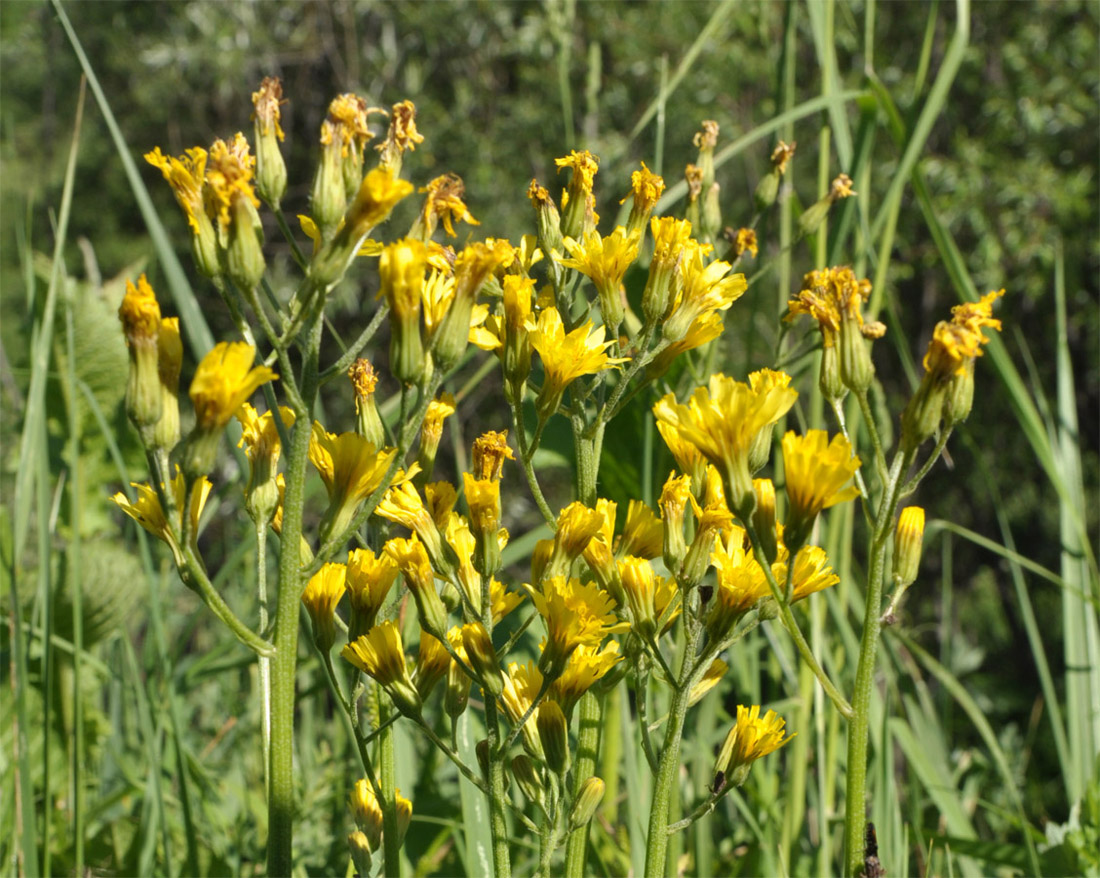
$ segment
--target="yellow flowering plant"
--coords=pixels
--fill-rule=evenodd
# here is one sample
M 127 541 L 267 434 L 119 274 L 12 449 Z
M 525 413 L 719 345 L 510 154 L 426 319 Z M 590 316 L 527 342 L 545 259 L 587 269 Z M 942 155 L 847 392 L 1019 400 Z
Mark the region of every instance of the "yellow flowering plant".
M 269 77 L 255 94 L 256 158 L 243 134 L 171 159 L 155 148 L 146 158 L 167 178 L 187 219 L 197 266 L 224 298 L 241 338 L 219 344 L 198 364 L 190 388 L 195 428 L 179 439 L 179 326 L 163 324 L 154 291 L 142 276 L 119 310 L 131 351 L 131 414 L 148 452 L 152 483 L 118 506 L 170 547 L 182 577 L 260 659 L 268 808 L 268 872 L 289 875 L 294 864 L 294 726 L 300 609 L 305 608 L 332 701 L 353 735 L 358 759 L 348 815 L 348 857 L 362 873 L 380 856 L 384 875 L 396 875 L 413 805 L 395 790 L 395 723 L 412 725 L 488 803 L 493 875 L 510 876 L 515 830 L 537 839 L 539 876 L 586 874 L 590 827 L 604 802 L 619 795 L 618 777 L 597 777 L 601 747 L 626 724 L 652 775 L 643 874 L 668 875 L 669 838 L 695 824 L 792 737 L 775 711 L 740 704 L 706 787 L 687 799 L 678 779 L 689 711 L 721 692 L 741 640 L 762 624 L 790 642 L 849 731 L 846 836 L 850 866 L 861 849 L 871 688 L 879 629 L 917 576 L 924 512 L 897 509 L 940 455 L 949 432 L 970 411 L 975 360 L 986 343 L 997 293 L 959 309 L 936 329 L 892 459 L 870 409 L 871 351 L 882 325 L 864 316 L 872 286 L 847 267 L 816 268 L 790 297 L 773 365 L 741 376 L 706 368 L 750 284 L 738 265 L 769 253 L 758 222 L 772 207 L 794 148 L 780 142 L 756 190 L 757 211 L 746 226 L 723 228 L 715 166 L 720 127 L 708 120 L 693 140 L 699 151 L 685 171 L 688 199 L 674 216 L 664 179 L 643 164 L 632 174 L 626 222 L 602 224 L 596 212 L 598 157 L 584 149 L 555 160 L 566 181 L 559 198 L 535 179 L 526 192 L 533 209 L 527 234 L 451 245 L 456 222 L 477 229 L 461 177 L 446 172 L 419 186 L 403 178 L 405 154 L 424 141 L 409 100 L 381 111 L 353 93 L 336 97 L 322 122 L 309 206 L 300 223 L 314 246 L 304 257 L 278 206 L 290 191 L 280 149 L 282 85 Z M 824 548 L 814 544 L 815 524 L 829 509 L 858 499 L 870 530 L 864 627 L 853 692 L 844 694 L 802 634 L 801 608 L 841 581 Z M 249 465 L 244 507 L 256 526 L 259 626 L 240 620 L 209 583 L 197 538 L 226 427 L 236 416 Z M 650 430 L 662 438 L 675 465 L 653 505 L 653 484 L 601 497 L 600 469 L 611 424 L 641 394 Z M 372 320 L 329 362 L 325 343 L 333 289 L 362 272 L 377 291 Z M 301 262 L 302 282 L 282 298 L 268 283 L 258 209 L 270 210 Z M 470 427 L 462 401 L 496 370 L 508 410 L 471 444 L 443 442 Z M 568 494 L 547 490 L 535 456 L 558 426 L 571 444 L 574 479 Z M 798 374 L 817 356 L 819 390 L 837 415 L 838 434 L 805 428 Z M 813 234 L 836 201 L 857 195 L 843 174 L 803 216 L 802 233 Z M 332 385 L 356 411 L 350 430 L 323 413 L 321 388 Z M 517 538 L 517 466 L 542 524 Z M 858 452 L 841 404 L 849 392 L 857 401 L 870 447 Z M 269 607 L 265 555 L 270 529 L 280 541 L 277 590 Z M 474 714 L 485 735 L 472 759 L 458 747 L 458 728 Z M 813 318 L 814 342 L 798 351 L 784 343 L 802 315 Z M 394 228 L 393 209 L 415 192 L 423 198 L 408 229 Z M 882 615 L 884 572 L 892 546 L 895 595 Z M 475 360 L 480 370 L 461 388 L 453 378 Z M 935 435 L 935 448 L 917 467 L 921 447 Z M 388 327 L 388 359 L 374 337 Z M 511 776 L 523 798 L 505 790 Z M 436 721 L 450 722 L 450 742 Z

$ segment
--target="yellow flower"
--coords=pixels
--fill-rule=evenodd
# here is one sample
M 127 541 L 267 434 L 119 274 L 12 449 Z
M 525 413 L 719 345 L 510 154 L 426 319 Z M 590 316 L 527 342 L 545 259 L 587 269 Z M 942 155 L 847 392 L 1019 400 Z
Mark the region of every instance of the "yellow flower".
M 354 640 L 371 629 L 398 575 L 398 566 L 386 553 L 376 555 L 372 550 L 356 548 L 348 553 L 346 581 L 349 594 L 350 615 L 349 628 L 349 640 Z
M 669 344 L 657 354 L 647 367 L 647 377 L 657 378 L 663 375 L 680 354 L 700 347 L 721 336 L 724 330 L 724 322 L 722 316 L 716 311 L 710 311 L 696 318 L 683 338 Z
M 741 228 L 737 230 L 735 238 L 733 242 L 733 251 L 737 257 L 741 257 L 745 252 L 749 252 L 751 256 L 755 258 L 758 253 L 758 245 L 756 233 L 752 228 Z
M 190 387 L 189 395 L 194 406 L 198 428 L 206 431 L 221 430 L 259 386 L 278 377 L 270 368 L 263 366 L 252 367 L 256 348 L 244 342 L 220 342 L 199 363 Z
M 158 341 L 161 325 L 161 312 L 154 292 L 145 275 L 141 273 L 136 285 L 127 279 L 126 291 L 118 312 L 128 347 L 150 345 L 155 349 Z
M 703 456 L 720 470 L 727 487 L 727 502 L 738 515 L 749 516 L 754 500 L 748 459 L 752 440 L 761 429 L 773 423 L 789 410 L 797 396 L 797 391 L 788 387 L 773 387 L 757 392 L 748 385 L 717 373 L 710 378 L 709 387 L 697 387 L 687 405 L 676 403 L 673 394 L 666 395 L 653 408 L 659 424 L 663 423 L 676 430 L 681 441 L 694 445 Z
M 348 807 L 358 828 L 366 836 L 370 850 L 377 850 L 380 845 L 384 818 L 381 806 L 369 782 L 365 778 L 357 781 L 348 796 Z
M 136 285 L 128 280 L 125 294 L 118 312 L 127 344 L 129 357 L 129 368 L 126 392 L 127 415 L 142 434 L 143 444 L 149 446 L 155 426 L 162 417 L 165 402 L 161 389 L 159 344 L 162 326 L 160 309 L 155 294 L 143 273 Z
M 439 681 L 447 674 L 452 660 L 442 641 L 425 630 L 421 630 L 416 666 L 414 670 L 414 681 L 421 699 L 426 700 Z
M 183 560 L 181 550 L 175 536 L 182 533 L 183 527 L 182 515 L 186 507 L 190 520 L 190 532 L 194 549 L 194 539 L 197 535 L 199 519 L 212 485 L 204 476 L 192 486 L 189 503 L 186 494 L 186 485 L 183 473 L 178 473 L 166 488 L 171 491 L 177 511 L 177 518 L 170 527 L 156 490 L 147 484 L 131 483 L 137 492 L 136 500 L 132 504 L 123 492 L 115 493 L 112 499 L 123 511 L 150 533 L 168 544 L 179 565 Z
M 519 592 L 507 591 L 503 583 L 493 578 L 490 584 L 490 602 L 494 626 L 519 605 L 523 599 L 523 594 Z
M 447 613 L 435 585 L 435 579 L 428 551 L 415 534 L 409 539 L 392 538 L 384 545 L 384 551 L 399 567 L 416 604 L 422 628 L 440 639 L 445 636 Z
M 581 645 L 596 647 L 609 635 L 629 629 L 629 623 L 619 623 L 614 613 L 614 600 L 593 583 L 582 583 L 576 579 L 568 579 L 564 576 L 552 576 L 544 581 L 542 591 L 532 591 L 532 599 L 547 628 L 547 641 L 540 663 L 540 669 L 553 679 L 559 676 L 574 650 Z
M 314 632 L 314 640 L 323 654 L 330 650 L 335 640 L 335 628 L 334 619 L 336 607 L 346 590 L 346 565 L 337 563 L 326 563 L 310 580 L 301 597 L 311 618 Z
M 925 523 L 925 512 L 923 508 L 915 506 L 907 506 L 900 514 L 895 530 L 893 565 L 895 579 L 900 587 L 906 587 L 914 582 L 918 575 Z
M 737 708 L 737 719 L 721 748 L 716 765 L 716 772 L 731 778 L 734 785 L 741 785 L 747 777 L 748 770 L 752 762 L 777 750 L 795 735 L 784 737 L 785 721 L 770 710 L 760 718 L 760 706 L 754 705 L 750 708 L 740 704 Z
M 350 233 L 350 239 L 357 242 L 371 230 L 387 218 L 396 204 L 411 193 L 414 187 L 408 181 L 395 178 L 390 172 L 383 168 L 375 168 L 365 175 L 353 203 L 347 212 L 346 220 Z
M 852 189 L 852 181 L 848 175 L 842 173 L 832 181 L 828 198 L 833 201 L 855 196 L 859 194 Z
M 618 226 L 610 236 L 604 238 L 594 229 L 585 233 L 582 244 L 568 237 L 562 242 L 573 258 L 557 260 L 562 266 L 574 269 L 589 277 L 597 287 L 604 324 L 614 336 L 623 318 L 623 298 L 620 290 L 625 272 L 637 257 L 640 241 L 640 234 L 629 234 L 622 226 Z
M 341 657 L 373 678 L 386 689 L 401 710 L 414 714 L 419 712 L 421 701 L 408 670 L 400 631 L 394 622 L 386 621 L 370 629 L 368 633 L 345 645 L 341 652 Z
M 780 140 L 777 144 L 771 155 L 771 160 L 773 165 L 780 175 L 784 174 L 787 168 L 788 163 L 795 153 L 796 147 L 796 143 L 787 144 Z
M 253 190 L 252 180 L 255 167 L 255 159 L 250 153 L 248 142 L 241 132 L 237 132 L 232 142 L 228 143 L 219 138 L 214 142 L 209 152 L 205 178 L 206 182 L 205 195 L 208 213 L 216 220 L 221 234 L 228 235 L 231 209 L 236 202 L 245 201 L 257 208 L 260 203 Z
M 193 234 L 197 235 L 201 233 L 200 218 L 205 217 L 203 190 L 207 157 L 207 151 L 197 146 L 186 150 L 184 155 L 178 158 L 163 155 L 159 147 L 155 147 L 152 151 L 144 155 L 145 161 L 160 170 L 172 189 L 178 203 L 183 210 Z
M 717 685 L 728 670 L 729 666 L 723 659 L 715 659 L 709 666 L 702 679 L 693 686 L 689 695 L 689 708 L 697 703 Z
M 473 445 L 472 455 L 473 463 L 473 474 L 480 480 L 490 479 L 497 482 L 501 478 L 504 460 L 515 460 L 514 455 L 507 443 L 507 431 L 488 431 L 476 439 Z
M 727 310 L 747 289 L 747 282 L 743 274 L 730 274 L 731 264 L 721 260 L 705 263 L 703 248 L 690 248 L 679 269 L 683 284 L 672 312 L 663 328 L 664 337 L 672 341 L 678 340 L 686 334 L 698 318 L 710 312 Z
M 580 645 L 574 651 L 561 675 L 555 680 L 550 689 L 550 694 L 561 706 L 567 717 L 571 717 L 573 709 L 580 697 L 609 672 L 622 658 L 618 641 L 610 640 L 602 647 Z
M 445 481 L 430 482 L 424 486 L 424 504 L 437 528 L 441 530 L 446 527 L 457 501 L 457 492 L 455 486 Z
M 456 284 L 453 274 L 433 268 L 424 283 L 421 294 L 425 340 L 429 342 L 433 339 L 442 324 L 454 301 Z
M 979 302 L 956 306 L 952 309 L 953 317 L 950 322 L 941 321 L 936 327 L 923 362 L 925 369 L 939 380 L 943 381 L 964 373 L 967 363 L 982 354 L 982 346 L 990 340 L 980 331 L 985 326 L 1001 331 L 1001 321 L 992 317 L 992 303 L 1004 294 L 1004 290 L 987 293 Z
M 796 602 L 816 592 L 839 583 L 839 578 L 828 565 L 827 553 L 818 546 L 805 546 L 796 554 L 792 576 L 792 588 L 791 603 Z M 777 568 L 773 567 L 778 582 L 784 582 L 786 575 L 786 568 L 785 564 Z
M 443 424 L 446 418 L 454 414 L 456 410 L 455 400 L 452 394 L 445 392 L 429 403 L 421 427 L 417 461 L 420 465 L 422 470 L 430 476 L 438 450 L 442 435 Z
M 519 723 L 533 703 L 543 685 L 543 675 L 532 661 L 523 666 L 512 661 L 504 675 L 501 700 L 505 710 L 513 724 Z M 522 730 L 525 745 L 530 752 L 539 758 L 543 758 L 543 751 L 538 732 L 535 713 L 533 711 Z
M 665 317 L 671 303 L 672 290 L 671 286 L 675 270 L 678 266 L 690 237 L 692 226 L 689 220 L 678 220 L 672 217 L 654 218 L 649 221 L 654 240 L 654 251 L 642 300 L 642 309 L 648 326 L 654 326 Z
M 708 635 L 715 642 L 719 641 L 730 633 L 737 621 L 761 599 L 772 594 L 764 571 L 744 545 L 744 530 L 734 527 L 724 544 L 721 539 L 715 540 L 713 553 L 709 556 L 717 571 L 717 585 L 706 620 Z
M 416 145 L 423 143 L 424 137 L 418 131 L 415 122 L 416 108 L 412 100 L 405 100 L 391 106 L 391 120 L 386 139 L 376 147 L 380 153 L 380 165 L 390 170 L 395 176 L 400 172 L 404 151 L 415 151 Z
M 242 427 L 242 436 L 237 446 L 245 449 L 247 458 L 254 467 L 261 459 L 270 459 L 274 465 L 280 455 L 281 447 L 279 435 L 272 411 L 266 411 L 261 416 L 250 403 L 244 402 L 238 410 L 236 416 Z M 279 410 L 280 416 L 287 429 L 293 426 L 296 417 L 292 409 L 280 405 Z
M 322 234 L 315 221 L 309 216 L 298 213 L 297 217 L 301 229 L 313 243 L 313 253 L 316 254 L 321 248 L 323 243 Z M 383 243 L 370 238 L 366 238 L 360 243 L 356 256 L 379 256 L 383 248 Z
M 395 448 L 379 449 L 356 433 L 346 432 L 338 435 L 329 433 L 315 420 L 312 430 L 308 457 L 325 483 L 330 502 L 326 517 L 330 534 L 341 533 L 354 516 L 358 506 L 380 486 L 390 465 L 397 453 Z
M 433 233 L 438 222 L 442 222 L 444 229 L 449 237 L 456 237 L 453 222 L 460 221 L 472 225 L 480 224 L 472 215 L 464 201 L 465 187 L 461 177 L 451 172 L 437 177 L 419 191 L 427 194 L 413 235 L 426 241 Z
M 592 190 L 594 177 L 598 169 L 599 159 L 585 149 L 579 152 L 573 150 L 570 155 L 554 160 L 559 169 L 568 167 L 572 169 L 572 175 L 567 188 L 563 194 L 562 203 L 563 215 L 561 223 L 562 235 L 575 238 L 579 237 L 583 231 L 596 226 L 599 217 L 595 214 L 595 198 Z
M 854 485 L 845 486 L 853 477 L 860 465 L 860 458 L 853 456 L 849 441 L 841 434 L 835 435 L 830 443 L 826 430 L 810 430 L 802 437 L 789 430 L 782 441 L 786 487 L 789 505 L 785 534 L 789 548 L 798 548 L 805 542 L 820 511 L 859 496 L 859 489 Z
M 570 565 L 584 550 L 592 538 L 599 534 L 605 522 L 605 512 L 590 508 L 576 500 L 561 510 L 558 515 L 552 555 L 547 565 L 544 576 L 564 575 L 568 573 Z
M 612 358 L 606 352 L 613 342 L 604 340 L 605 332 L 604 326 L 593 330 L 591 321 L 566 334 L 559 312 L 550 306 L 539 314 L 537 325 L 529 334 L 531 346 L 539 353 L 545 371 L 544 382 L 537 404 L 540 417 L 545 421 L 556 411 L 564 389 L 579 377 L 599 372 L 627 361 L 627 358 Z
M 657 579 L 649 562 L 642 558 L 627 556 L 618 562 L 620 580 L 630 608 L 634 630 L 643 638 L 652 639 L 656 632 L 655 596 Z
M 631 190 L 619 203 L 624 204 L 628 198 L 633 198 L 632 207 L 627 229 L 631 233 L 644 233 L 645 223 L 665 189 L 665 184 L 663 178 L 649 170 L 643 161 L 640 169 L 633 172 L 631 178 L 632 185 Z
M 631 499 L 628 504 L 626 519 L 616 546 L 616 555 L 620 557 L 631 555 L 651 560 L 661 555 L 663 539 L 663 526 L 661 521 L 643 501 Z

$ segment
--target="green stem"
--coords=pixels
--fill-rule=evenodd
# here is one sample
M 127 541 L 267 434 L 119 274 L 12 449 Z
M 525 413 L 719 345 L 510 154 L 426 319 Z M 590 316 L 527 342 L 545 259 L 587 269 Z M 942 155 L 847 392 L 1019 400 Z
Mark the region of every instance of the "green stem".
M 268 772 L 270 748 L 270 658 L 266 656 L 259 656 L 259 670 L 262 717 L 262 745 L 264 764 L 265 790 L 268 786 Z M 257 595 L 259 610 L 260 632 L 266 631 L 268 623 L 266 555 L 266 524 L 257 521 L 256 526 L 257 550 Z
M 395 754 L 392 727 L 387 725 L 379 739 L 379 777 L 381 789 L 381 802 L 383 813 L 383 847 L 384 863 L 383 874 L 389 878 L 400 878 L 400 841 L 398 834 L 395 783 Z M 386 723 L 390 718 L 394 707 L 386 693 L 379 692 L 379 725 Z
M 513 420 L 513 424 L 516 434 L 522 466 L 535 502 L 544 518 L 551 527 L 555 526 L 556 520 L 543 494 L 533 467 L 533 460 L 534 448 L 527 442 L 522 405 L 522 399 L 517 400 L 513 399 L 511 405 Z
M 666 874 L 666 858 L 669 836 L 668 829 L 673 790 L 680 765 L 680 749 L 683 729 L 690 693 L 690 678 L 695 659 L 702 627 L 696 620 L 686 618 L 685 622 L 688 630 L 679 683 L 672 695 L 664 746 L 661 754 L 651 806 L 645 865 L 645 878 L 663 878 Z
M 260 656 L 271 656 L 278 649 L 255 632 L 236 616 L 209 579 L 190 545 L 186 545 L 181 550 L 184 563 L 180 569 L 181 576 L 187 585 L 193 588 L 208 606 L 242 643 Z
M 322 325 L 318 318 L 308 331 L 308 342 L 303 365 L 302 397 L 311 404 L 296 411 L 297 420 L 291 434 L 288 456 L 274 641 L 275 653 L 271 669 L 271 744 L 269 762 L 269 827 L 267 873 L 274 878 L 290 875 L 292 866 L 293 834 L 293 751 L 295 686 L 299 625 L 298 615 L 302 587 L 301 546 L 305 483 L 311 427 L 310 410 L 317 386 L 317 364 Z
M 601 725 L 602 705 L 596 695 L 589 691 L 584 694 L 579 703 L 579 730 L 576 757 L 573 768 L 573 780 L 572 799 L 574 802 L 583 784 L 595 771 Z M 582 878 L 586 873 L 585 869 L 589 822 L 569 834 L 566 850 L 566 878 Z
M 855 394 L 874 450 L 876 471 L 881 475 L 886 472 L 887 467 L 884 452 L 866 391 L 861 391 Z
M 903 498 L 913 493 L 919 484 L 942 454 L 953 429 L 947 426 L 942 432 L 930 456 L 912 478 L 908 479 L 900 490 L 899 498 Z
M 485 713 L 489 751 L 489 789 L 490 823 L 492 841 L 494 873 L 495 878 L 508 878 L 511 874 L 507 827 L 504 812 L 504 803 L 505 799 L 503 755 L 500 751 L 500 733 L 496 698 L 487 694 L 485 701 Z
M 897 452 L 888 476 L 871 543 L 870 570 L 864 620 L 848 736 L 846 807 L 845 816 L 845 875 L 857 876 L 863 868 L 864 840 L 866 811 L 867 750 L 868 744 L 871 696 L 880 627 L 880 612 L 883 593 L 886 551 L 899 493 L 899 483 L 912 461 L 913 452 Z
M 389 306 L 387 302 L 382 302 L 369 324 L 336 362 L 322 372 L 321 377 L 322 383 L 344 374 L 375 334 L 389 312 Z

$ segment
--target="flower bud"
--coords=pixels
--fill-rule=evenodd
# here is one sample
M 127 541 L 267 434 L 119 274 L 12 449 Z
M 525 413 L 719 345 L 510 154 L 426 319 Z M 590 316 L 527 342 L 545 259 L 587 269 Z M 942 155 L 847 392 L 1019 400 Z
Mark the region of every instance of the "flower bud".
M 536 713 L 536 724 L 548 767 L 557 775 L 564 775 L 569 769 L 571 763 L 568 738 L 568 724 L 559 703 L 547 697 L 538 707 Z
M 503 680 L 498 658 L 487 631 L 481 623 L 476 621 L 462 626 L 462 641 L 472 669 L 478 674 L 479 681 L 488 693 L 495 697 L 500 697 L 503 687 Z
M 528 197 L 531 201 L 536 211 L 539 248 L 546 254 L 561 253 L 563 245 L 563 237 L 561 229 L 561 219 L 557 208 L 547 189 L 539 184 L 536 179 L 532 179 L 527 192 Z
M 287 174 L 285 163 L 278 143 L 285 138 L 280 125 L 280 106 L 282 102 L 282 87 L 279 78 L 265 77 L 258 91 L 253 94 L 256 152 L 256 186 L 259 196 L 276 209 L 286 190 Z
M 584 781 L 573 802 L 569 815 L 569 826 L 572 831 L 585 825 L 591 820 L 604 797 L 606 783 L 599 777 L 591 776 Z
M 964 365 L 961 374 L 954 374 L 948 382 L 942 410 L 943 418 L 946 427 L 950 428 L 966 420 L 972 407 L 974 394 L 974 360 L 970 359 Z
M 178 386 L 183 354 L 182 343 L 179 330 L 179 317 L 172 318 L 162 318 L 158 338 L 158 376 L 160 381 L 161 413 L 153 432 L 153 444 L 156 448 L 171 450 L 180 440 L 180 423 L 178 393 Z
M 364 877 L 370 875 L 372 866 L 371 851 L 367 837 L 362 831 L 357 830 L 348 835 L 348 843 L 351 857 L 358 875 Z
M 672 472 L 666 481 L 659 503 L 662 515 L 664 529 L 663 540 L 663 559 L 668 570 L 674 573 L 679 570 L 687 550 L 684 534 L 684 515 L 686 506 L 689 500 L 694 504 L 694 499 L 691 495 L 691 477 L 686 475 L 678 477 Z
M 652 639 L 656 632 L 656 621 L 655 600 L 656 578 L 650 563 L 644 559 L 635 557 L 626 557 L 619 562 L 620 578 L 631 612 L 634 630 L 643 638 Z
M 598 169 L 598 158 L 586 150 L 578 152 L 574 150 L 568 156 L 554 160 L 559 169 L 567 167 L 572 169 L 571 177 L 563 197 L 563 213 L 560 227 L 563 236 L 578 239 L 582 238 L 586 230 L 594 226 L 592 219 L 594 203 L 593 186 L 594 177 Z
M 541 808 L 545 800 L 544 786 L 533 761 L 525 754 L 520 754 L 513 758 L 511 765 L 513 774 L 519 787 L 527 799 Z
M 870 346 L 861 331 L 858 321 L 846 316 L 842 319 L 839 337 L 841 379 L 846 387 L 857 393 L 865 392 L 873 380 L 875 372 L 870 353 Z
M 752 517 L 752 522 L 765 557 L 770 564 L 775 562 L 777 557 L 776 498 L 774 484 L 770 479 L 756 479 L 752 482 L 757 501 Z
M 922 546 L 925 518 L 924 508 L 914 506 L 909 506 L 902 510 L 897 523 L 894 542 L 893 571 L 895 580 L 899 586 L 906 587 L 912 584 L 918 575 Z
M 645 288 L 642 297 L 642 309 L 647 325 L 654 326 L 666 316 L 672 299 L 672 280 L 677 266 L 680 262 L 685 245 L 690 238 L 692 226 L 688 220 L 678 220 L 672 217 L 652 218 L 650 224 L 654 240 L 654 251 Z
M 405 384 L 417 383 L 424 370 L 425 358 L 421 338 L 420 320 L 421 296 L 427 259 L 427 249 L 422 242 L 408 238 L 386 246 L 380 257 L 379 270 L 381 281 L 381 295 L 385 296 L 391 306 L 391 328 L 390 371 Z
M 934 373 L 926 372 L 918 388 L 907 404 L 901 419 L 901 446 L 904 451 L 912 451 L 939 432 L 947 389 L 947 385 L 938 379 Z
M 161 321 L 160 309 L 154 293 L 145 276 L 141 275 L 136 286 L 128 280 L 126 293 L 119 309 L 119 316 L 128 347 L 130 363 L 126 397 L 128 417 L 142 434 L 143 443 L 151 444 L 153 440 L 153 429 L 162 415 L 162 395 L 158 364 Z
M 378 377 L 370 362 L 364 358 L 357 358 L 349 368 L 348 375 L 354 388 L 357 419 L 357 433 L 377 448 L 385 446 L 385 433 L 375 400 L 375 390 L 377 386 Z
M 314 641 L 321 653 L 326 655 L 335 643 L 335 609 L 346 590 L 346 568 L 344 564 L 326 563 L 310 580 L 301 598 L 310 616 L 313 627 Z
M 363 778 L 356 782 L 349 794 L 348 807 L 358 828 L 358 834 L 364 837 L 357 842 L 368 850 L 377 850 L 380 845 L 384 819 L 382 809 L 374 792 L 367 779 Z
M 471 684 L 471 680 L 459 664 L 452 659 L 451 663 L 448 669 L 444 699 L 444 709 L 448 716 L 456 718 L 462 715 L 467 708 Z M 465 658 L 465 652 L 459 636 L 457 644 L 453 639 L 452 644 L 458 653 Z
M 819 386 L 825 399 L 835 405 L 844 399 L 849 391 L 843 380 L 840 365 L 840 355 L 837 344 L 828 344 L 823 347 L 821 363 L 819 374 Z

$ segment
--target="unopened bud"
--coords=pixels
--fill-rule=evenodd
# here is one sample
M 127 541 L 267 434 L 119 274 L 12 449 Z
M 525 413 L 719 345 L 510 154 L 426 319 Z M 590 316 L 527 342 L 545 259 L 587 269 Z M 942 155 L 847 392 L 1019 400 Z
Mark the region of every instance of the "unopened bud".
M 903 451 L 913 451 L 925 441 L 938 433 L 943 415 L 944 403 L 947 387 L 933 372 L 926 372 L 917 390 L 910 399 L 902 415 L 901 422 L 902 431 L 901 444 Z
M 529 801 L 541 807 L 545 799 L 544 786 L 533 761 L 525 754 L 520 754 L 513 758 L 511 765 L 513 774 L 520 789 Z
M 865 392 L 873 380 L 875 372 L 869 349 L 869 343 L 864 337 L 856 320 L 846 316 L 842 319 L 839 336 L 841 379 L 846 387 L 857 393 Z
M 559 704 L 551 699 L 546 699 L 538 707 L 536 720 L 539 736 L 548 766 L 558 775 L 563 775 L 570 768 L 570 758 L 567 721 Z
M 472 669 L 478 674 L 479 680 L 487 692 L 495 697 L 500 697 L 503 687 L 503 678 L 496 653 L 487 630 L 481 623 L 476 621 L 462 626 L 462 638 L 464 647 Z
M 906 587 L 913 583 L 917 577 L 921 556 L 925 517 L 924 508 L 910 505 L 901 511 L 895 532 L 893 566 L 894 577 L 900 587 Z
M 838 347 L 833 344 L 823 347 L 819 379 L 819 386 L 825 399 L 834 404 L 838 403 L 846 397 L 848 390 L 841 377 L 840 358 Z
M 257 92 L 253 93 L 256 153 L 256 189 L 260 197 L 269 204 L 277 208 L 286 190 L 287 174 L 285 163 L 279 145 L 284 136 L 280 123 L 280 104 L 283 103 L 281 82 L 278 78 L 266 77 Z
M 606 786 L 604 781 L 600 777 L 592 776 L 584 781 L 573 802 L 569 816 L 569 825 L 571 830 L 579 828 L 585 825 L 591 820 L 602 801 L 604 797 Z
M 760 547 L 769 563 L 774 563 L 777 557 L 776 518 L 776 498 L 774 484 L 770 479 L 757 479 L 752 482 L 757 501 L 752 518 L 754 530 L 760 543 Z
M 962 374 L 954 374 L 948 382 L 942 410 L 943 417 L 946 427 L 951 427 L 966 420 L 972 407 L 974 394 L 974 359 L 968 359 L 963 366 Z
M 357 830 L 348 835 L 348 843 L 351 857 L 358 875 L 364 878 L 370 874 L 372 866 L 371 850 L 366 835 L 361 831 Z

